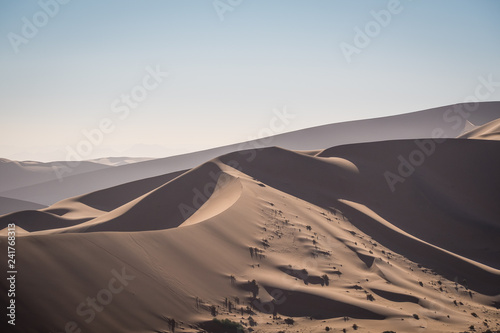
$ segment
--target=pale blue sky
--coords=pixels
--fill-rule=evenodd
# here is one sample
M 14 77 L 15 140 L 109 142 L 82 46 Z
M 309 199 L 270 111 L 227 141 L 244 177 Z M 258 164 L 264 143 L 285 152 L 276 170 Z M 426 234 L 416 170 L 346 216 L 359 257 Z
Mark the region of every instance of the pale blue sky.
M 67 146 L 75 148 L 85 138 L 80 131 L 95 128 L 103 118 L 110 118 L 116 126 L 112 132 L 103 135 L 102 144 L 92 147 L 92 154 L 85 158 L 109 155 L 163 155 L 203 149 L 247 140 L 269 125 L 274 109 L 285 107 L 296 116 L 284 131 L 343 121 L 404 113 L 463 101 L 478 85 L 478 77 L 491 75 L 500 82 L 500 0 L 401 0 L 398 13 L 391 15 L 391 21 L 348 63 L 340 48 L 342 42 L 354 45 L 355 27 L 363 28 L 374 19 L 371 13 L 387 9 L 389 1 L 277 0 L 227 0 L 218 2 L 236 4 L 220 18 L 211 0 L 104 1 L 74 0 L 59 6 L 59 11 L 44 24 L 41 3 L 53 4 L 57 0 L 25 1 L 3 1 L 0 5 L 0 141 L 0 157 L 41 160 L 65 159 Z M 141 84 L 148 66 L 168 71 L 169 75 L 124 120 L 112 111 L 111 104 L 123 94 L 129 94 L 134 86 Z M 12 34 L 23 37 L 24 16 L 30 22 L 40 19 L 38 32 L 13 48 Z M 487 99 L 500 100 L 500 88 Z M 133 145 L 160 146 L 129 150 Z

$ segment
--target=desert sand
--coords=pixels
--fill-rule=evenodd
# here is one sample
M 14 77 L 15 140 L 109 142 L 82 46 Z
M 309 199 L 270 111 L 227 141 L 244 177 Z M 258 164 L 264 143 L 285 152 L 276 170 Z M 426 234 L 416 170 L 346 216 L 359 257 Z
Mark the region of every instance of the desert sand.
M 373 142 L 353 143 L 292 150 L 281 147 L 272 147 L 235 151 L 212 158 L 189 170 L 176 170 L 148 178 L 136 179 L 65 199 L 41 209 L 15 212 L 0 217 L 0 229 L 11 223 L 17 224 L 17 324 L 6 332 L 208 332 L 252 331 L 261 332 L 385 332 L 479 332 L 500 330 L 500 195 L 500 142 L 494 140 L 499 121 L 477 120 L 472 123 L 483 125 L 459 138 L 410 140 L 402 138 Z M 0 254 L 6 258 L 6 232 L 4 228 Z M 1 297 L 5 304 L 7 282 L 3 278 Z M 135 168 L 152 160 L 114 168 Z M 397 181 L 388 181 L 387 173 L 395 174 Z

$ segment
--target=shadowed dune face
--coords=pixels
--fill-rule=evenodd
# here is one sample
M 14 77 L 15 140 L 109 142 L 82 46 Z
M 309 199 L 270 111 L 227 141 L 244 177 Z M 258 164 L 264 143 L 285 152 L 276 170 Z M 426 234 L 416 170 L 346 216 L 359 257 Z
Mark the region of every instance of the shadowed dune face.
M 345 302 L 338 301 L 324 296 L 293 290 L 282 290 L 285 299 L 281 304 L 277 305 L 263 302 L 259 304 L 255 302 L 257 308 L 261 308 L 264 313 L 266 309 L 276 309 L 276 312 L 284 316 L 295 317 L 311 317 L 314 319 L 320 319 L 337 318 L 346 316 L 351 318 L 380 320 L 385 319 L 385 316 L 373 312 L 367 309 Z M 265 290 L 269 293 L 277 289 L 275 286 L 264 286 Z M 272 310 L 268 313 L 272 314 Z
M 187 332 L 197 330 L 189 325 L 210 321 L 214 316 L 249 323 L 249 315 L 263 331 L 280 331 L 293 323 L 284 317 L 292 317 L 298 330 L 324 331 L 326 326 L 340 330 L 357 324 L 362 329 L 389 330 L 405 332 L 436 331 L 461 331 L 473 324 L 480 328 L 485 319 L 494 328 L 500 314 L 494 305 L 500 301 L 499 224 L 500 209 L 496 203 L 500 190 L 498 142 L 454 139 L 437 144 L 434 151 L 392 190 L 384 175 L 387 170 L 397 174 L 401 156 L 407 157 L 419 146 L 411 140 L 359 144 L 336 147 L 315 153 L 300 153 L 279 148 L 271 148 L 227 154 L 173 178 L 150 179 L 148 183 L 137 183 L 139 188 L 106 203 L 105 197 L 122 192 L 134 183 L 75 198 L 34 213 L 75 222 L 77 215 L 96 215 L 92 219 L 63 227 L 18 235 L 17 246 L 23 255 L 19 260 L 19 316 L 33 318 L 16 326 L 17 332 L 63 331 L 69 321 L 84 331 L 99 332 L 122 331 L 171 331 L 172 318 Z M 101 301 L 102 311 L 93 310 L 86 300 L 89 296 Z M 58 297 L 52 297 L 59 280 L 69 287 Z M 102 295 L 111 293 L 111 301 Z
M 372 288 L 371 290 L 377 295 L 393 302 L 408 302 L 417 303 L 418 305 L 419 300 L 417 297 L 411 296 L 404 293 L 400 293 L 394 292 L 378 289 Z
M 94 192 L 80 196 L 76 198 L 81 203 L 99 210 L 108 212 L 121 206 L 158 187 L 183 174 L 187 170 L 185 170 L 154 177 L 148 178 L 133 182 L 120 185 L 115 187 Z

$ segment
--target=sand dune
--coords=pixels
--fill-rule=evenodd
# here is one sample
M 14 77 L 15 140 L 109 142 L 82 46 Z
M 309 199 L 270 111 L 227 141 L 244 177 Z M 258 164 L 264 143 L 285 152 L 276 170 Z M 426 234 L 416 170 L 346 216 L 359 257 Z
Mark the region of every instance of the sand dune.
M 107 157 L 105 158 L 100 158 L 89 160 L 88 161 L 88 162 L 92 162 L 110 166 L 120 166 L 151 160 L 155 158 L 141 157 L 143 158 L 137 157 Z
M 21 200 L 2 197 L 0 197 L 0 215 L 2 215 L 17 211 L 28 210 L 41 209 L 46 207 L 46 206 L 31 202 Z
M 62 200 L 46 208 L 42 206 L 36 207 L 28 207 L 28 210 L 39 209 L 43 218 L 34 220 L 31 215 L 34 213 L 19 212 L 11 213 L 0 217 L 0 229 L 6 228 L 9 223 L 15 223 L 19 226 L 30 232 L 48 229 L 47 222 L 54 228 L 61 228 L 77 224 L 83 221 L 91 220 L 109 212 L 151 191 L 183 173 L 183 171 L 173 173 L 144 179 L 128 183 L 82 195 Z
M 479 127 L 473 124 L 468 120 L 465 120 L 465 125 L 462 131 L 462 133 L 459 137 L 466 133 L 471 131 Z
M 195 332 L 201 327 L 211 331 L 225 331 L 211 318 L 227 318 L 243 325 L 246 331 L 324 331 L 327 326 L 334 330 L 369 332 L 395 331 L 400 332 L 455 332 L 468 330 L 469 326 L 499 329 L 500 281 L 500 212 L 499 141 L 449 139 L 436 145 L 419 166 L 392 190 L 384 175 L 388 171 L 397 174 L 401 156 L 406 159 L 417 156 L 416 151 L 430 151 L 429 141 L 404 140 L 344 145 L 306 153 L 277 148 L 235 152 L 218 157 L 184 173 L 149 180 L 148 184 L 135 182 L 58 203 L 60 210 L 73 204 L 78 208 L 59 217 L 73 221 L 61 228 L 49 225 L 46 229 L 18 235 L 17 245 L 20 252 L 18 267 L 18 317 L 31 319 L 19 321 L 13 332 L 64 331 L 68 326 L 90 332 L 170 332 L 174 318 L 177 331 Z M 57 206 L 38 212 L 20 212 L 26 214 L 54 215 Z M 142 188 L 129 195 L 122 194 L 136 185 Z M 106 203 L 106 198 L 119 194 L 124 196 Z M 77 217 L 85 215 L 91 219 L 74 223 Z M 96 309 L 86 302 L 95 298 Z
M 67 198 L 141 179 L 192 168 L 220 155 L 242 150 L 261 147 L 278 146 L 293 150 L 311 150 L 324 149 L 334 146 L 355 143 L 401 139 L 409 139 L 429 137 L 433 137 L 433 132 L 437 132 L 444 137 L 455 138 L 461 134 L 466 125 L 466 121 L 470 121 L 477 125 L 482 125 L 494 119 L 500 118 L 500 102 L 484 102 L 478 104 L 478 109 L 468 112 L 469 106 L 461 104 L 440 107 L 401 115 L 331 124 L 277 135 L 267 139 L 245 142 L 188 154 L 118 166 L 81 174 L 69 174 L 62 183 L 56 179 L 33 185 L 17 183 L 16 189 L 6 191 L 0 189 L 0 196 L 39 203 L 47 206 Z M 469 114 L 468 118 L 464 119 L 460 112 Z M 16 180 L 17 176 L 7 177 Z M 113 162 L 123 161 L 119 159 Z
M 194 167 L 218 155 L 214 150 L 209 150 L 200 152 L 159 159 L 152 160 L 108 168 L 95 172 L 69 176 L 62 181 L 54 180 L 39 184 L 24 187 L 0 193 L 7 197 L 40 202 L 46 205 L 51 205 L 61 200 L 91 192 L 150 177 L 160 176 L 169 173 L 176 172 Z M 231 151 L 231 148 L 224 148 L 223 153 Z
M 475 139 L 490 140 L 500 140 L 500 119 L 496 119 L 488 123 L 476 128 L 461 135 L 459 138 Z
M 500 102 L 482 102 L 477 104 L 477 109 L 469 111 L 469 106 L 464 104 L 456 104 L 394 116 L 383 117 L 373 119 L 361 120 L 325 125 L 278 135 L 271 141 L 272 146 L 277 146 L 293 150 L 307 150 L 324 149 L 334 146 L 355 143 L 404 139 L 412 139 L 433 137 L 433 132 L 437 131 L 445 138 L 455 138 L 461 134 L 469 121 L 476 125 L 480 126 L 500 117 Z M 468 118 L 464 118 L 463 114 L 468 115 Z

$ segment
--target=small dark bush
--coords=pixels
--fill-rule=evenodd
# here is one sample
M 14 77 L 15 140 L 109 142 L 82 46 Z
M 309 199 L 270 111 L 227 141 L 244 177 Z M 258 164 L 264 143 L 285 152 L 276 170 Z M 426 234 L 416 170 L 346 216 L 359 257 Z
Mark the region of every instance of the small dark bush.
M 208 322 L 205 324 L 201 326 L 208 331 L 217 331 L 228 332 L 234 333 L 243 332 L 244 330 L 243 326 L 240 323 L 234 322 L 228 319 L 224 319 L 220 320 L 216 318 L 215 318 L 210 322 Z
M 413 317 L 417 320 L 419 320 L 419 316 L 417 314 L 413 314 Z
M 288 318 L 284 319 L 284 322 L 288 325 L 292 325 L 294 324 L 294 320 L 291 318 Z

